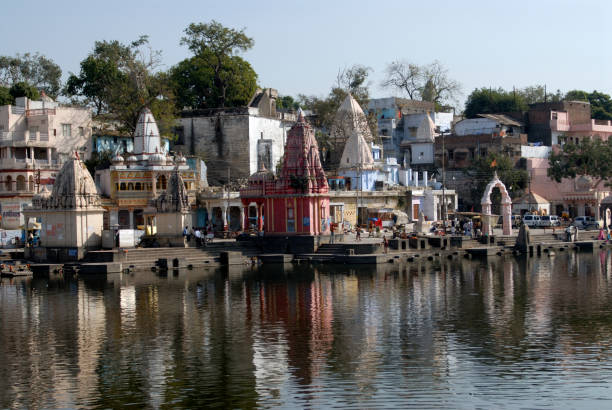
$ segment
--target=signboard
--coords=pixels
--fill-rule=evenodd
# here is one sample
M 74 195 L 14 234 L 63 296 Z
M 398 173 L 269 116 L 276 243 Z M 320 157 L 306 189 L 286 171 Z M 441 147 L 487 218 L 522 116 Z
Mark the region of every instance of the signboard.
M 139 230 L 125 229 L 121 229 L 117 232 L 119 232 L 119 247 L 123 248 L 127 248 L 134 247 L 139 243 L 141 238 L 145 231 Z
M 18 202 L 14 202 L 6 203 L 6 202 L 2 204 L 1 212 L 2 220 L 2 227 L 6 229 L 18 229 L 21 223 L 21 204 Z

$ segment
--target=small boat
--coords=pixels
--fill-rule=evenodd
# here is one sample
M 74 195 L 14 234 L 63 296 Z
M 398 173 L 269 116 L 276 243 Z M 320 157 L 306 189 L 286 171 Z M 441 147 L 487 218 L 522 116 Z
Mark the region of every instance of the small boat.
M 12 263 L 4 263 L 0 264 L 0 276 L 3 277 L 29 276 L 33 274 L 32 270 L 30 268 L 30 264 L 27 264 L 19 262 Z

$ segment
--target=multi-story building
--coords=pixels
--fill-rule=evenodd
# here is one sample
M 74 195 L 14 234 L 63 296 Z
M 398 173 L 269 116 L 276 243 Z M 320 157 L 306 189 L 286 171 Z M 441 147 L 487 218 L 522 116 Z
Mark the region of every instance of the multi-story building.
M 226 184 L 229 176 L 230 180 L 245 179 L 258 170 L 260 164 L 274 173 L 283 155 L 287 132 L 297 117 L 292 113 L 277 112 L 276 105 L 277 91 L 273 89 L 257 90 L 257 92 L 249 104 L 244 107 L 195 110 L 183 112 L 179 121 L 178 138 L 172 149 L 183 154 L 200 156 L 208 165 L 208 178 L 211 185 Z
M 581 138 L 590 137 L 595 137 L 607 140 L 612 134 L 612 121 L 591 119 L 592 112 L 590 103 L 582 101 L 560 101 L 562 102 L 540 103 L 530 105 L 528 115 L 529 122 L 528 133 L 530 143 L 540 143 L 548 146 L 570 142 L 578 142 Z
M 83 160 L 91 154 L 91 113 L 90 109 L 62 106 L 44 94 L 40 101 L 33 101 L 25 97 L 17 98 L 15 105 L 0 106 L 0 204 L 2 208 L 2 229 L 15 229 L 23 224 L 22 208 L 31 204 L 32 196 L 44 186 L 51 187 L 63 161 L 68 159 L 77 151 Z

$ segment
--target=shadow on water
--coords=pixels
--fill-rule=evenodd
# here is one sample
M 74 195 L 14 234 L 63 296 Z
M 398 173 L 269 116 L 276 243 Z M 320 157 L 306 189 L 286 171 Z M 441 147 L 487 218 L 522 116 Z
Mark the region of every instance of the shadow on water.
M 589 253 L 561 252 L 536 258 L 494 258 L 484 261 L 461 259 L 418 260 L 404 264 L 365 265 L 305 264 L 246 266 L 170 271 L 165 275 L 147 272 L 101 276 L 3 279 L 0 285 L 0 407 L 227 407 L 384 406 L 452 408 L 505 405 L 513 402 L 525 407 L 561 406 L 565 403 L 587 405 L 607 395 L 607 381 L 612 375 L 610 352 L 612 337 L 612 257 L 607 249 Z

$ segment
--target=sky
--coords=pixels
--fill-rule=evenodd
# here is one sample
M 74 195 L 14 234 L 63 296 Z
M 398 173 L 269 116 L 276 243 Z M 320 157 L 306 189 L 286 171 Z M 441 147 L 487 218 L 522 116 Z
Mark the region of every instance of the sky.
M 612 33 L 612 1 L 521 0 L 503 1 L 440 0 L 436 1 L 346 1 L 342 0 L 282 1 L 187 0 L 161 1 L 107 0 L 103 1 L 69 0 L 40 1 L 4 1 L 0 29 L 0 55 L 13 55 L 17 53 L 38 52 L 52 59 L 63 69 L 65 79 L 69 72 L 78 72 L 80 61 L 86 57 L 96 40 L 119 40 L 127 43 L 146 33 L 153 49 L 162 51 L 164 68 L 168 68 L 191 55 L 187 49 L 179 44 L 184 29 L 192 22 L 208 22 L 214 19 L 226 26 L 244 30 L 255 42 L 254 48 L 241 56 L 251 63 L 258 75 L 260 86 L 276 88 L 281 95 L 327 95 L 340 68 L 358 64 L 370 67 L 370 94 L 374 97 L 402 96 L 397 92 L 380 87 L 387 64 L 398 59 L 424 65 L 438 59 L 448 70 L 449 76 L 462 84 L 462 102 L 473 89 L 483 87 L 519 88 L 544 83 L 549 91 L 578 89 L 602 91 L 612 95 L 612 56 L 607 45 Z

